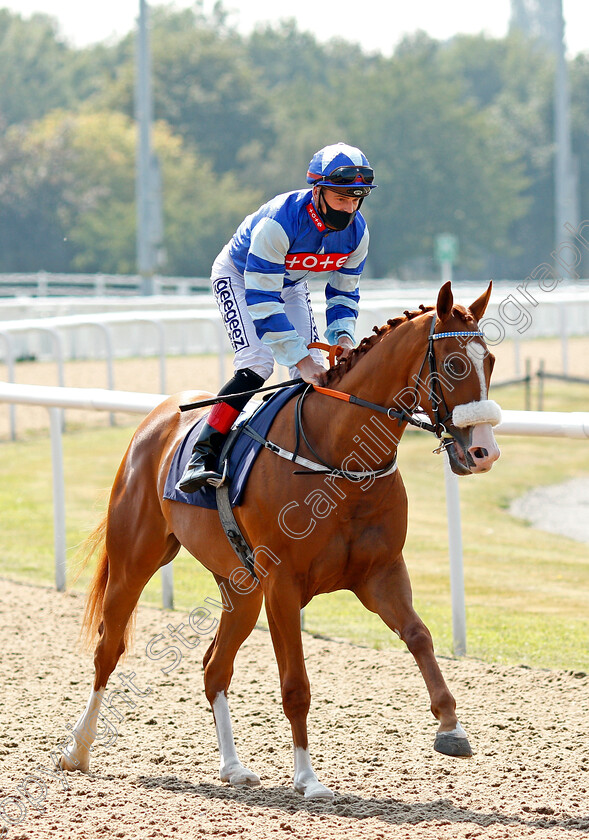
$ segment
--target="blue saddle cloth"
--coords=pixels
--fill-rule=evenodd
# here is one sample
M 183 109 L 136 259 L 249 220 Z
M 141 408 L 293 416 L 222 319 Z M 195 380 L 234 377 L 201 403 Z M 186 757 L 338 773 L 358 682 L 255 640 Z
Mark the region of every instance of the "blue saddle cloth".
M 196 422 L 176 449 L 165 484 L 163 498 L 211 509 L 216 509 L 216 489 L 208 485 L 192 493 L 185 493 L 176 487 L 183 473 L 202 425 L 208 414 Z M 262 446 L 245 433 L 240 433 L 229 454 L 228 473 L 230 484 L 229 496 L 232 506 L 239 505 L 246 485 L 249 473 Z M 265 437 L 279 410 L 291 399 L 302 392 L 307 383 L 302 382 L 298 386 L 282 389 L 261 405 L 251 417 L 240 415 L 234 427 L 247 424 L 258 432 L 261 436 Z

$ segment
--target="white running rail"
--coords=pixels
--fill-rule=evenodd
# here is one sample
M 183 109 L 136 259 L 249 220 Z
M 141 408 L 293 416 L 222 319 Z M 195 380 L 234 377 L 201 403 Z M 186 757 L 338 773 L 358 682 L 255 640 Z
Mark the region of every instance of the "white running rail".
M 166 398 L 166 394 L 154 394 L 107 390 L 28 385 L 0 382 L 0 403 L 46 406 L 50 414 L 51 444 L 53 475 L 55 569 L 56 589 L 64 592 L 66 584 L 65 502 L 63 467 L 61 412 L 65 407 L 109 412 L 120 411 L 145 415 Z M 459 488 L 459 480 L 449 468 L 446 457 L 445 476 L 448 524 L 454 653 L 458 655 L 466 654 L 466 632 Z M 493 429 L 496 435 L 561 437 L 589 440 L 589 412 L 544 412 L 503 410 L 501 423 Z M 172 563 L 162 568 L 162 599 L 164 608 L 173 609 Z

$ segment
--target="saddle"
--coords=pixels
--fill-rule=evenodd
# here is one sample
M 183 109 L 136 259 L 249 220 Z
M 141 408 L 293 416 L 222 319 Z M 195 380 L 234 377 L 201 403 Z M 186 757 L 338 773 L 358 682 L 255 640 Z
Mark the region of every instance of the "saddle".
M 192 493 L 186 493 L 178 488 L 177 484 L 183 472 L 202 424 L 206 419 L 206 415 L 198 420 L 190 429 L 175 451 L 165 483 L 163 498 L 209 509 L 217 509 L 225 532 L 238 557 L 251 574 L 255 577 L 253 554 L 241 532 L 233 514 L 233 507 L 240 504 L 252 468 L 259 453 L 266 443 L 266 436 L 276 416 L 286 403 L 302 392 L 308 386 L 303 381 L 298 385 L 281 390 L 259 404 L 252 403 L 238 417 L 219 457 L 219 469 L 224 477 L 223 483 L 217 488 L 207 485 Z

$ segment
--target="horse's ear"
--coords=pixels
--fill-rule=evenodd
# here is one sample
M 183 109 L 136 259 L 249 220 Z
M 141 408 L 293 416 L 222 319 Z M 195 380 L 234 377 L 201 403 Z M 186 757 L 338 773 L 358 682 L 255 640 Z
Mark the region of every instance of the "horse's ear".
M 472 303 L 469 308 L 476 321 L 479 321 L 482 317 L 487 307 L 490 297 L 492 289 L 492 282 L 491 280 L 487 289 L 487 290 Z
M 447 281 L 441 288 L 438 295 L 436 306 L 437 315 L 440 321 L 444 321 L 448 319 L 451 314 L 453 305 L 453 294 L 451 288 L 451 282 Z

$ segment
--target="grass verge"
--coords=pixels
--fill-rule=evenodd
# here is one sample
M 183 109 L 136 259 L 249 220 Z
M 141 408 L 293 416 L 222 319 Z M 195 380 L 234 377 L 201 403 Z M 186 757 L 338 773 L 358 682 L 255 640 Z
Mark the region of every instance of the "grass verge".
M 533 487 L 561 482 L 573 477 L 589 476 L 589 446 L 583 441 L 501 437 L 502 457 L 489 475 L 460 480 L 467 614 L 468 655 L 489 661 L 589 671 L 589 565 L 586 546 L 565 537 L 539 532 L 508 514 L 509 502 Z M 452 639 L 443 470 L 442 459 L 431 454 L 434 441 L 428 436 L 409 432 L 400 446 L 399 462 L 410 500 L 410 522 L 405 554 L 410 571 L 416 607 L 433 634 L 438 654 L 452 655 Z M 50 451 L 47 437 L 37 436 L 20 442 L 0 445 L 4 476 L 0 488 L 1 575 L 47 585 L 53 582 L 53 543 Z M 76 549 L 101 518 L 115 472 L 134 429 L 127 427 L 70 430 L 64 438 L 68 560 L 68 586 L 85 589 L 92 569 L 86 569 L 74 585 Z M 306 630 L 375 647 L 403 647 L 378 618 L 368 613 L 350 593 L 342 592 L 316 597 L 305 611 Z M 189 610 L 217 592 L 213 577 L 183 550 L 174 562 L 176 609 Z M 587 393 L 556 384 L 549 394 L 551 410 L 578 410 Z M 141 597 L 148 603 L 161 603 L 160 581 L 156 574 Z M 505 408 L 522 397 L 513 390 L 503 402 Z

